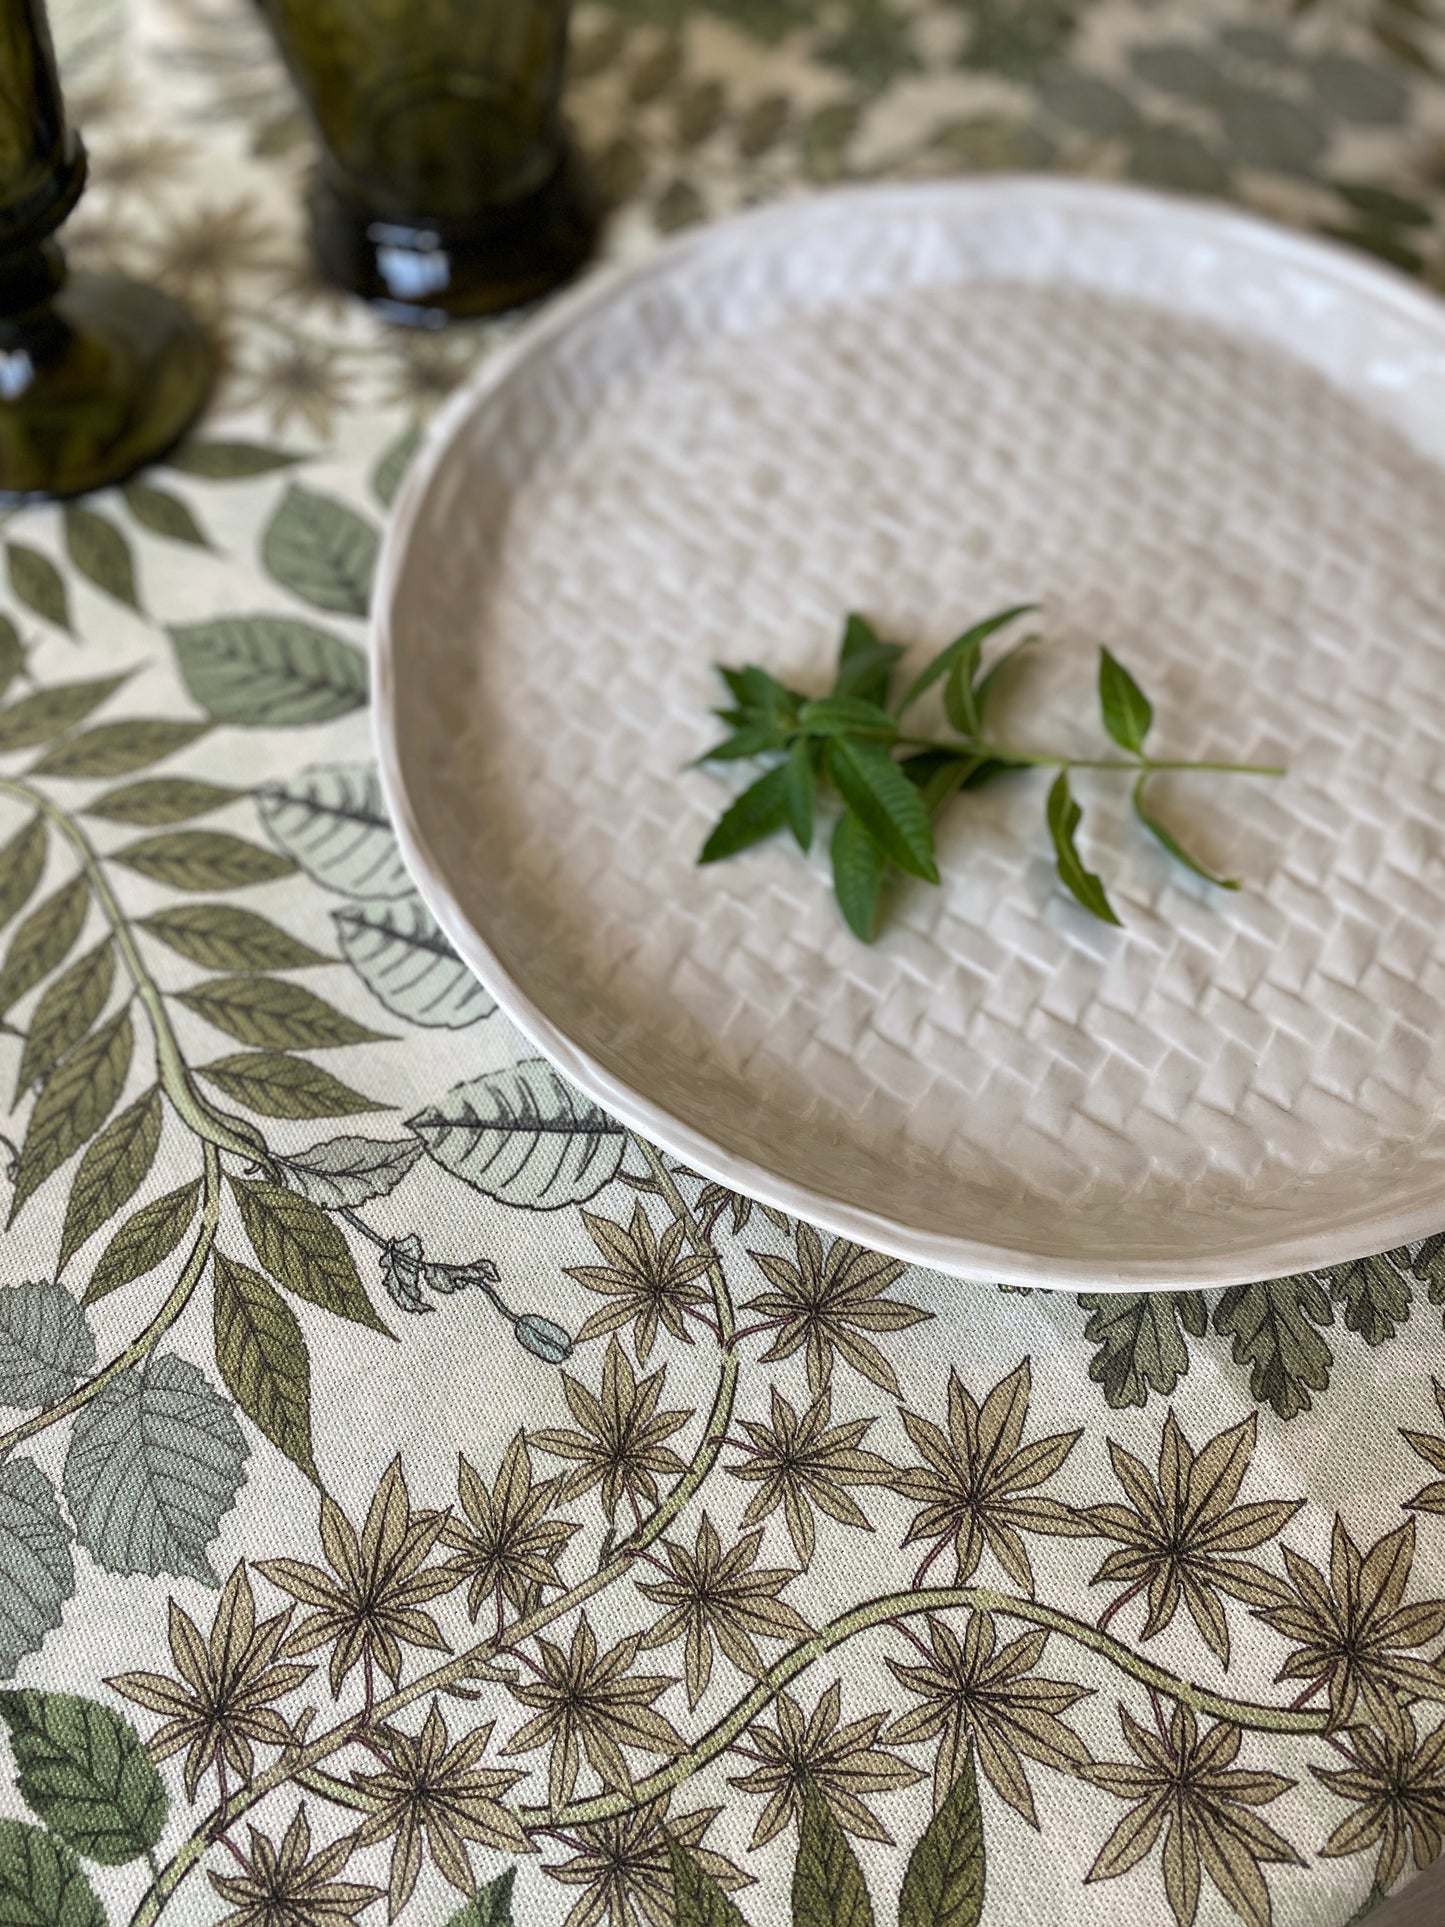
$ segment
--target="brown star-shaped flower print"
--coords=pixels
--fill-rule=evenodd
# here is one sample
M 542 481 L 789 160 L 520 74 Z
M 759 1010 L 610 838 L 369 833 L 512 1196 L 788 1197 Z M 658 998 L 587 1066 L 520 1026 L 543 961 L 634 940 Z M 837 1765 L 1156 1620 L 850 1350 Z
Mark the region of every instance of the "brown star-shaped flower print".
M 1035 1578 L 1022 1535 L 1025 1531 L 1056 1536 L 1087 1536 L 1090 1528 L 1060 1501 L 1032 1494 L 1059 1471 L 1083 1433 L 1081 1429 L 1023 1443 L 1031 1386 L 1030 1362 L 1026 1357 L 1013 1372 L 993 1387 L 979 1407 L 955 1370 L 950 1372 L 947 1397 L 947 1430 L 905 1408 L 900 1416 L 925 1464 L 903 1470 L 894 1480 L 894 1489 L 920 1506 L 903 1543 L 932 1542 L 914 1580 L 917 1586 L 948 1544 L 955 1549 L 957 1584 L 968 1582 L 988 1549 L 1015 1584 L 1032 1594 Z
M 729 1858 L 703 1845 L 704 1835 L 722 1810 L 716 1807 L 669 1816 L 670 1794 L 614 1817 L 568 1829 L 561 1842 L 572 1849 L 573 1858 L 543 1868 L 547 1876 L 561 1884 L 585 1889 L 561 1927 L 594 1927 L 603 1920 L 611 1927 L 678 1927 L 668 1846 L 669 1837 L 683 1845 L 724 1892 L 734 1892 L 753 1883 Z
M 231 1906 L 216 1927 L 349 1927 L 363 1910 L 382 1897 L 377 1887 L 337 1880 L 356 1844 L 352 1834 L 311 1855 L 311 1829 L 302 1805 L 288 1828 L 279 1851 L 271 1840 L 252 1826 L 249 1830 L 250 1854 L 238 1855 L 241 1870 L 207 1875 L 216 1893 Z
M 891 1745 L 912 1745 L 937 1740 L 934 1773 L 934 1808 L 942 1807 L 974 1743 L 988 1780 L 1003 1799 L 1036 1828 L 1039 1824 L 1029 1781 L 1022 1762 L 1025 1757 L 1068 1774 L 1089 1763 L 1088 1749 L 1059 1716 L 1091 1693 L 1091 1688 L 1035 1675 L 1049 1640 L 1047 1631 L 1030 1631 L 999 1648 L 993 1614 L 981 1609 L 970 1615 L 962 1641 L 947 1623 L 931 1615 L 926 1623 L 932 1652 L 919 1665 L 886 1656 L 890 1671 L 922 1703 L 899 1716 L 883 1735 Z
M 414 1737 L 388 1726 L 378 1731 L 389 1759 L 379 1772 L 355 1774 L 354 1783 L 372 1809 L 355 1837 L 358 1847 L 393 1839 L 388 1896 L 389 1919 L 394 1919 L 411 1897 L 422 1862 L 423 1840 L 441 1874 L 464 1894 L 476 1889 L 466 1843 L 475 1842 L 512 1855 L 532 1852 L 531 1843 L 500 1800 L 525 1774 L 479 1766 L 492 1734 L 492 1724 L 482 1726 L 452 1746 L 445 1720 L 434 1699 L 420 1733 Z
M 503 1597 L 518 1611 L 524 1610 L 529 1590 L 563 1586 L 555 1561 L 579 1528 L 575 1523 L 547 1516 L 560 1496 L 560 1479 L 534 1483 L 525 1434 L 518 1432 L 505 1451 L 494 1485 L 490 1487 L 463 1454 L 458 1457 L 458 1494 L 465 1519 L 446 1518 L 439 1535 L 441 1543 L 458 1556 L 449 1561 L 450 1569 L 469 1580 L 468 1613 L 474 1623 L 486 1598 L 495 1597 L 498 1631 L 503 1627 Z
M 1445 1438 L 1415 1430 L 1402 1428 L 1402 1435 L 1415 1453 L 1436 1471 L 1445 1474 Z M 1430 1482 L 1406 1504 L 1412 1510 L 1445 1515 L 1445 1477 Z M 1445 1419 L 1445 1385 L 1432 1379 L 1434 1398 L 1443 1419 Z
M 775 1728 L 756 1723 L 748 1729 L 747 1743 L 735 1749 L 758 1760 L 754 1770 L 729 1782 L 745 1792 L 767 1797 L 750 1844 L 755 1849 L 773 1839 L 790 1821 L 800 1823 L 810 1781 L 817 1789 L 843 1830 L 858 1836 L 893 1845 L 891 1834 L 861 1796 L 908 1787 L 924 1777 L 922 1771 L 876 1742 L 888 1715 L 878 1712 L 841 1724 L 841 1680 L 834 1680 L 808 1717 L 788 1692 L 778 1693 Z
M 1295 1703 L 1300 1706 L 1327 1689 L 1331 1730 L 1353 1724 L 1360 1705 L 1369 1718 L 1399 1739 L 1402 1735 L 1400 1695 L 1445 1702 L 1445 1673 L 1437 1658 L 1421 1651 L 1445 1636 L 1445 1599 L 1406 1603 L 1404 1596 L 1414 1558 L 1416 1527 L 1413 1519 L 1381 1538 L 1367 1553 L 1361 1553 L 1337 1514 L 1333 1528 L 1329 1580 L 1309 1561 L 1286 1546 L 1284 1556 L 1291 1589 L 1281 1602 L 1255 1615 L 1297 1646 L 1276 1677 L 1308 1682 Z
M 1130 1809 L 1098 1854 L 1085 1883 L 1121 1878 L 1148 1856 L 1163 1832 L 1162 1866 L 1166 1898 L 1179 1927 L 1194 1927 L 1204 1873 L 1248 1927 L 1269 1927 L 1272 1909 L 1263 1865 L 1305 1865 L 1291 1844 L 1252 1811 L 1281 1797 L 1295 1782 L 1277 1774 L 1235 1767 L 1243 1739 L 1239 1727 L 1221 1722 L 1202 1734 L 1193 1711 L 1177 1705 L 1166 1729 L 1152 1733 L 1121 1706 L 1120 1720 L 1134 1763 L 1101 1762 L 1083 1770 L 1086 1779 L 1130 1804 Z
M 1374 1885 L 1387 1893 L 1398 1880 L 1411 1853 L 1417 1869 L 1424 1869 L 1440 1856 L 1445 1839 L 1445 1725 L 1439 1726 L 1421 1742 L 1413 1714 L 1402 1708 L 1397 1730 L 1385 1732 L 1362 1726 L 1353 1730 L 1341 1745 L 1348 1763 L 1342 1768 L 1310 1767 L 1315 1777 L 1354 1808 L 1333 1831 L 1321 1852 L 1326 1857 L 1348 1856 L 1378 1848 Z
M 574 1463 L 576 1468 L 563 1480 L 562 1495 L 570 1501 L 600 1486 L 604 1510 L 611 1521 L 622 1498 L 626 1495 L 640 1524 L 640 1500 L 654 1507 L 659 1500 L 658 1476 L 681 1476 L 686 1464 L 666 1442 L 694 1416 L 689 1410 L 658 1410 L 665 1376 L 665 1368 L 639 1381 L 614 1337 L 609 1343 L 604 1360 L 600 1398 L 564 1371 L 562 1375 L 564 1395 L 581 1431 L 547 1428 L 532 1434 L 532 1443 L 541 1450 Z
M 670 1757 L 684 1750 L 682 1738 L 652 1703 L 676 1681 L 668 1677 L 629 1674 L 641 1643 L 637 1635 L 626 1638 L 602 1654 L 586 1615 L 582 1612 L 567 1650 L 538 1635 L 535 1642 L 542 1659 L 535 1678 L 511 1685 L 514 1698 L 537 1711 L 501 1750 L 512 1757 L 550 1744 L 549 1805 L 557 1813 L 573 1796 L 583 1752 L 600 1780 L 610 1789 L 624 1789 L 632 1784 L 624 1748 Z
M 763 1314 L 753 1329 L 776 1333 L 770 1348 L 763 1355 L 765 1363 L 785 1359 L 803 1350 L 811 1394 L 816 1397 L 829 1381 L 836 1356 L 895 1398 L 901 1394 L 895 1370 L 868 1334 L 899 1331 L 931 1316 L 918 1307 L 885 1298 L 883 1294 L 903 1275 L 904 1265 L 840 1238 L 825 1249 L 818 1232 L 802 1221 L 795 1227 L 796 1261 L 757 1251 L 749 1252 L 773 1288 L 745 1302 L 742 1310 Z
M 1277 1603 L 1289 1593 L 1278 1578 L 1238 1555 L 1276 1536 L 1301 1507 L 1303 1500 L 1234 1504 L 1249 1468 L 1257 1435 L 1256 1414 L 1208 1441 L 1196 1455 L 1170 1410 L 1163 1425 L 1157 1483 L 1142 1463 L 1111 1440 L 1108 1445 L 1114 1473 L 1128 1503 L 1094 1505 L 1079 1515 L 1101 1537 L 1118 1541 L 1122 1549 L 1107 1555 L 1091 1583 L 1120 1582 L 1124 1587 L 1101 1618 L 1101 1629 L 1126 1604 L 1147 1589 L 1147 1613 L 1142 1637 L 1151 1638 L 1172 1623 L 1182 1598 L 1199 1633 L 1226 1668 L 1230 1661 L 1230 1635 L 1220 1593 L 1259 1607 Z
M 731 1441 L 746 1455 L 741 1463 L 726 1467 L 731 1477 L 758 1486 L 741 1519 L 745 1526 L 759 1525 L 781 1506 L 799 1560 L 805 1568 L 812 1560 L 816 1541 L 815 1508 L 844 1525 L 870 1533 L 875 1528 L 848 1488 L 889 1485 L 899 1469 L 876 1453 L 863 1449 L 862 1442 L 876 1421 L 869 1417 L 831 1425 L 832 1396 L 829 1388 L 821 1392 L 801 1415 L 776 1387 L 771 1388 L 771 1424 L 739 1418 L 737 1422 L 744 1439 Z
M 685 1641 L 685 1674 L 690 1708 L 697 1706 L 713 1671 L 713 1640 L 740 1671 L 755 1679 L 763 1672 L 763 1661 L 755 1642 L 758 1637 L 781 1641 L 808 1636 L 812 1630 L 796 1609 L 777 1595 L 798 1573 L 792 1568 L 758 1568 L 755 1563 L 763 1542 L 761 1529 L 747 1534 L 724 1554 L 718 1533 L 705 1511 L 699 1523 L 693 1551 L 666 1540 L 663 1547 L 673 1571 L 661 1581 L 639 1582 L 639 1593 L 668 1609 L 641 1641 L 644 1651 L 666 1646 L 681 1636 Z
M 257 1568 L 271 1583 L 313 1609 L 287 1641 L 287 1653 L 304 1653 L 331 1644 L 330 1679 L 334 1697 L 359 1663 L 367 1669 L 370 1699 L 370 1662 L 374 1659 L 394 1687 L 400 1682 L 404 1644 L 443 1652 L 451 1650 L 423 1604 L 458 1587 L 464 1575 L 452 1568 L 424 1565 L 443 1531 L 444 1513 L 414 1514 L 399 1458 L 384 1473 L 371 1504 L 360 1537 L 335 1501 L 323 1494 L 319 1532 L 331 1572 L 293 1558 L 258 1562 Z
M 290 1625 L 291 1608 L 257 1624 L 252 1590 L 244 1563 L 237 1565 L 220 1596 L 208 1642 L 174 1599 L 169 1602 L 169 1640 L 178 1678 L 147 1672 L 128 1672 L 106 1681 L 121 1695 L 167 1717 L 147 1746 L 157 1762 L 187 1748 L 184 1774 L 188 1797 L 193 1801 L 204 1773 L 223 1759 L 243 1782 L 255 1771 L 254 1744 L 284 1748 L 292 1742 L 292 1731 L 273 1705 L 309 1678 L 315 1668 L 274 1663 Z
M 582 1209 L 580 1214 L 587 1231 L 606 1263 L 566 1268 L 566 1275 L 611 1302 L 586 1318 L 578 1333 L 578 1343 L 612 1332 L 631 1322 L 638 1363 L 645 1364 L 656 1340 L 659 1323 L 679 1342 L 693 1343 L 685 1318 L 709 1302 L 709 1294 L 696 1283 L 715 1261 L 712 1254 L 683 1250 L 686 1228 L 680 1220 L 667 1225 L 659 1241 L 640 1199 L 628 1228 Z

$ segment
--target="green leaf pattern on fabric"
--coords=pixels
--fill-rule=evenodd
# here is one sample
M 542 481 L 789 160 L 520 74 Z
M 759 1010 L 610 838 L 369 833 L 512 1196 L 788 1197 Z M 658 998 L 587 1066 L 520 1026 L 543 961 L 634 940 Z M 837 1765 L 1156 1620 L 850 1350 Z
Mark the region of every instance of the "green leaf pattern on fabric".
M 38 1649 L 48 1634 L 61 1623 L 62 1607 L 75 1588 L 71 1530 L 62 1514 L 49 1478 L 30 1458 L 17 1456 L 0 1465 L 0 1678 L 13 1678 L 22 1659 Z
M 25 1410 L 37 1410 L 64 1396 L 85 1376 L 95 1362 L 95 1344 L 81 1308 L 62 1285 L 41 1281 L 0 1288 L 0 1405 Z
M 27 1689 L 0 1694 L 0 1718 L 7 1726 L 18 1772 L 17 1789 L 33 1813 L 81 1857 L 107 1865 L 123 1865 L 146 1855 L 159 1841 L 168 1805 L 166 1790 L 133 1727 L 111 1708 L 85 1697 Z
M 169 1572 L 214 1585 L 218 1583 L 207 1552 L 242 1485 L 248 1448 L 233 1412 L 196 1367 L 173 1354 L 161 1353 L 117 1376 L 77 1416 L 65 1462 L 64 1491 L 80 1542 L 104 1570 L 122 1574 Z

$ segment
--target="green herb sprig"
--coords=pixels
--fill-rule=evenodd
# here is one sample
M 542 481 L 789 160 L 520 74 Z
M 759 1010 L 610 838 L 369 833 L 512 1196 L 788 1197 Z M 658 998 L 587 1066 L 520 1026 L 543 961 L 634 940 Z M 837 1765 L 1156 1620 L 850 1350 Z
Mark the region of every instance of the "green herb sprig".
M 1151 810 L 1147 789 L 1156 773 L 1189 770 L 1279 778 L 1283 769 L 1226 762 L 1154 758 L 1144 752 L 1154 709 L 1132 676 L 1106 647 L 1100 650 L 1098 688 L 1104 728 L 1125 757 L 1084 758 L 1022 751 L 993 741 L 987 732 L 988 710 L 1006 666 L 1037 637 L 1025 637 L 984 669 L 982 647 L 995 634 L 1037 607 L 1020 604 L 977 624 L 940 651 L 895 702 L 891 690 L 902 647 L 882 641 L 868 622 L 856 613 L 846 620 L 833 690 L 821 699 L 787 688 L 762 667 L 718 668 L 732 702 L 715 712 L 731 733 L 698 760 L 701 764 L 769 757 L 778 760 L 724 812 L 699 854 L 703 865 L 731 856 L 787 827 L 805 852 L 814 840 L 820 794 L 828 785 L 842 804 L 831 845 L 834 888 L 843 916 L 859 939 L 873 941 L 881 889 L 890 869 L 938 885 L 933 825 L 947 801 L 1011 773 L 1043 767 L 1058 771 L 1047 798 L 1047 822 L 1061 880 L 1083 907 L 1105 923 L 1120 924 L 1100 878 L 1085 866 L 1075 842 L 1082 814 L 1069 780 L 1074 769 L 1127 772 L 1134 778 L 1133 803 L 1138 819 L 1179 862 L 1221 889 L 1238 889 L 1237 881 L 1217 876 L 1191 855 Z M 903 718 L 916 701 L 942 682 L 944 711 L 958 740 L 942 741 L 905 734 Z

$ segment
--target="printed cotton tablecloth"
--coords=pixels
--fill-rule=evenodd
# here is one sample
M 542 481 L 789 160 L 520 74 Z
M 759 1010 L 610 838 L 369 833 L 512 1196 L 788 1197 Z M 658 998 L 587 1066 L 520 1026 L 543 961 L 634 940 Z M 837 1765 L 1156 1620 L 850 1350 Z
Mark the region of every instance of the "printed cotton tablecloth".
M 0 1038 L 9 1188 L 0 1306 L 1 1922 L 334 1927 L 346 1922 L 682 1927 L 1279 1922 L 1338 1927 L 1439 1853 L 1445 1812 L 1445 1241 L 1219 1295 L 1089 1298 L 962 1285 L 885 1260 L 726 1194 L 629 1136 L 541 1064 L 456 962 L 400 866 L 370 762 L 364 617 L 381 526 L 427 412 L 514 324 L 427 337 L 388 329 L 316 283 L 300 237 L 307 134 L 248 0 L 59 7 L 74 114 L 92 146 L 95 181 L 68 234 L 75 259 L 133 269 L 188 296 L 217 331 L 225 381 L 202 435 L 128 489 L 5 518 L 0 593 Z M 959 170 L 1057 167 L 1214 192 L 1351 240 L 1428 279 L 1445 278 L 1445 112 L 1427 0 L 1311 6 L 980 0 L 610 0 L 579 11 L 571 110 L 615 210 L 610 249 L 636 255 L 666 230 L 814 182 Z

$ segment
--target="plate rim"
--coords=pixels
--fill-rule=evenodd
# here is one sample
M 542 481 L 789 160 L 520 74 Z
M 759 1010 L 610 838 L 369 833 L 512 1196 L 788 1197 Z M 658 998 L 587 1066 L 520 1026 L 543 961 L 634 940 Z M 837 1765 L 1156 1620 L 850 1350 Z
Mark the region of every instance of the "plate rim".
M 454 393 L 430 423 L 388 519 L 376 575 L 369 629 L 373 672 L 372 733 L 385 800 L 412 883 L 466 964 L 526 1040 L 599 1107 L 706 1178 L 887 1256 L 959 1279 L 1044 1289 L 1126 1293 L 1222 1288 L 1317 1271 L 1366 1258 L 1434 1234 L 1445 1225 L 1445 1199 L 1354 1225 L 1261 1243 L 1249 1257 L 1201 1262 L 1189 1255 L 1112 1261 L 1033 1254 L 981 1238 L 929 1232 L 777 1174 L 680 1120 L 644 1091 L 616 1077 L 536 1006 L 459 904 L 413 810 L 397 724 L 396 606 L 406 557 L 433 483 L 467 420 L 527 363 L 623 294 L 670 275 L 692 257 L 720 253 L 773 229 L 878 207 L 990 209 L 1007 202 L 1144 221 L 1189 221 L 1210 239 L 1229 240 L 1291 259 L 1440 331 L 1445 349 L 1445 305 L 1397 271 L 1328 237 L 1305 234 L 1220 201 L 1112 182 L 1033 174 L 914 182 L 876 182 L 795 195 L 724 218 L 667 241 L 638 262 L 605 264 L 531 317 Z

